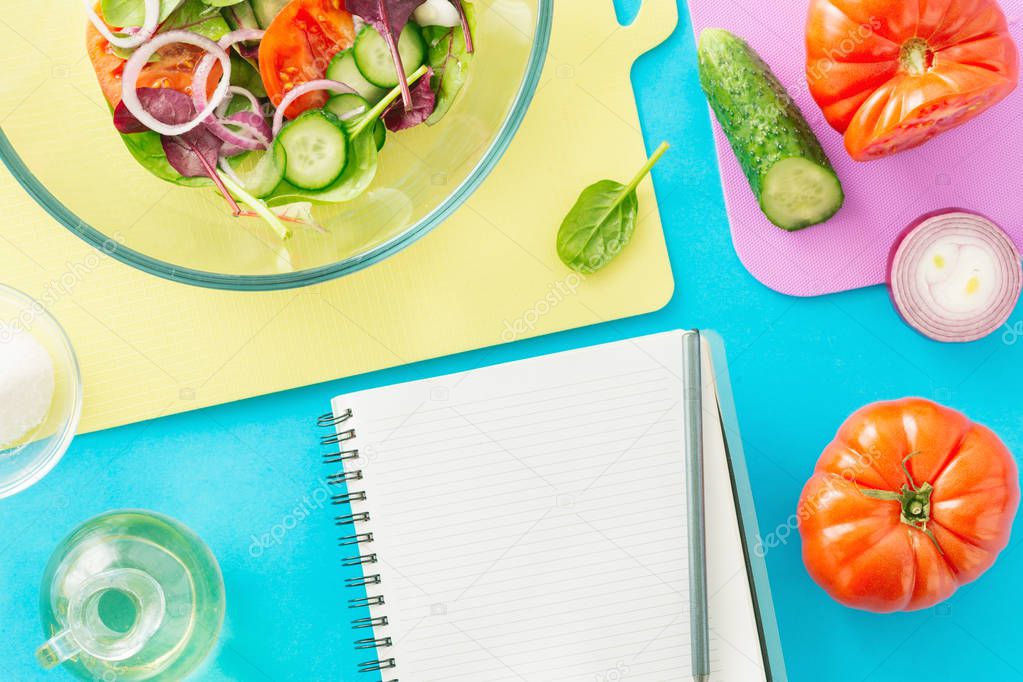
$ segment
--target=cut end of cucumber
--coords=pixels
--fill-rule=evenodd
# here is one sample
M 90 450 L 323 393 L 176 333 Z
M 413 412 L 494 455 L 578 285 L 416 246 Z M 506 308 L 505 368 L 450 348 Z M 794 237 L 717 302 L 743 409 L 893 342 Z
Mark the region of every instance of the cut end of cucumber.
M 764 178 L 760 202 L 764 213 L 774 224 L 783 229 L 792 231 L 823 223 L 837 213 L 844 201 L 844 194 L 840 182 L 833 171 L 805 158 L 794 157 L 781 160 L 772 166 Z

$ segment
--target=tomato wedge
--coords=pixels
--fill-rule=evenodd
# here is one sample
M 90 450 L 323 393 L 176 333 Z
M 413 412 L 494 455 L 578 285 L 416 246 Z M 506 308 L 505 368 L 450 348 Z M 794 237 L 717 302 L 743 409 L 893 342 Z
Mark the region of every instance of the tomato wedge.
M 179 44 L 168 46 L 160 51 L 159 60 L 144 66 L 137 83 L 138 88 L 169 88 L 191 94 L 195 68 L 205 54 L 203 50 L 189 45 Z M 108 41 L 89 22 L 86 36 L 87 50 L 104 96 L 112 108 L 116 108 L 122 98 L 122 76 L 126 60 L 117 55 Z M 212 95 L 223 72 L 220 65 L 216 63 L 208 81 L 208 95 Z
M 845 146 L 854 160 L 867 161 L 915 147 L 943 132 L 963 124 L 1002 100 L 1017 86 L 1019 75 L 1018 50 L 1009 32 L 1006 16 L 994 0 L 913 0 L 811 0 L 807 28 L 807 77 L 810 90 L 830 124 L 845 135 Z
M 287 93 L 300 84 L 323 78 L 332 58 L 338 53 L 349 48 L 354 43 L 355 31 L 353 16 L 346 11 L 342 0 L 293 0 L 279 12 L 267 29 L 260 46 L 259 55 L 260 73 L 268 95 L 274 105 L 279 105 Z M 288 118 L 294 118 L 308 109 L 321 107 L 327 103 L 328 95 L 321 92 L 308 93 L 294 102 L 285 113 Z

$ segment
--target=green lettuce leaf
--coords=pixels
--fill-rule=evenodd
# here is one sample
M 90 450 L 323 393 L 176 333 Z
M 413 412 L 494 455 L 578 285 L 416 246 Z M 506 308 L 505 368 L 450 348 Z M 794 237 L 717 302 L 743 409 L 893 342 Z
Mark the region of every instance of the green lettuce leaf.
M 212 186 L 212 180 L 203 177 L 189 178 L 184 177 L 172 167 L 168 160 L 162 144 L 161 136 L 155 132 L 150 131 L 136 134 L 121 135 L 123 142 L 136 161 L 155 176 L 163 180 L 186 187 L 199 187 Z
M 161 27 L 161 32 L 173 30 L 186 30 L 203 36 L 216 41 L 232 30 L 218 8 L 207 4 L 202 0 L 186 0 L 177 10 L 171 14 Z
M 101 0 L 101 13 L 106 23 L 113 27 L 143 26 L 145 19 L 145 5 L 144 0 Z M 160 0 L 160 22 L 164 21 L 181 5 L 184 0 Z
M 464 32 L 461 26 L 451 28 L 436 26 L 426 26 L 422 32 L 429 47 L 428 64 L 435 70 L 431 85 L 438 96 L 434 112 L 426 122 L 429 125 L 435 125 L 447 114 L 466 82 L 473 55 L 468 52 Z M 476 16 L 474 3 L 462 1 L 470 31 L 474 33 L 476 28 Z

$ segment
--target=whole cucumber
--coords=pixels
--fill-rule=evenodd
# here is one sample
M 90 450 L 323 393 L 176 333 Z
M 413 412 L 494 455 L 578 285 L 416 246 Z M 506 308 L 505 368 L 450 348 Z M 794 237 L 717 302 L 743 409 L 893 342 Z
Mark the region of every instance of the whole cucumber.
M 710 104 L 737 158 L 766 217 L 779 227 L 788 230 L 797 230 L 826 221 L 840 209 L 844 201 L 844 194 L 837 176 L 819 141 L 796 105 L 770 68 L 744 40 L 723 29 L 704 29 L 699 39 L 698 56 L 700 82 Z

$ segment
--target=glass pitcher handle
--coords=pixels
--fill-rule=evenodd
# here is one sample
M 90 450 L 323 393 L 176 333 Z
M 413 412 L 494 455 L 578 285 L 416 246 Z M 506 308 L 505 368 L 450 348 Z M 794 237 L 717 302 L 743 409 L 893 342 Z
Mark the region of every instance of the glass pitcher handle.
M 80 653 L 82 649 L 70 630 L 66 629 L 57 634 L 43 645 L 36 650 L 36 659 L 45 670 L 52 669 Z
M 36 658 L 44 669 L 51 669 L 79 654 L 106 662 L 123 661 L 137 654 L 151 639 L 163 622 L 166 611 L 165 597 L 161 585 L 149 574 L 133 568 L 116 568 L 94 575 L 84 581 L 75 594 L 70 597 L 67 609 L 67 623 L 65 628 L 36 651 Z M 99 610 L 100 598 L 109 591 L 118 591 L 134 602 L 136 620 L 126 632 L 112 630 L 105 624 Z

